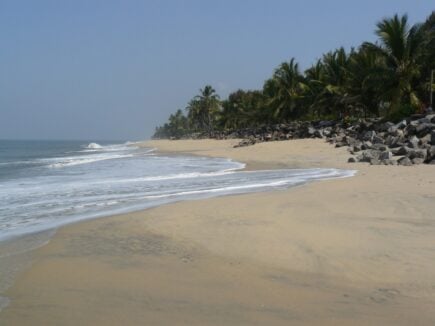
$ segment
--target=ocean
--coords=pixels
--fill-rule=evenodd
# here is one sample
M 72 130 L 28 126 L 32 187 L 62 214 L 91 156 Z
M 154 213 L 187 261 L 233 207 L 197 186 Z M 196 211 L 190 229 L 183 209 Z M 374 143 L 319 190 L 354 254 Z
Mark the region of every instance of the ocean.
M 249 171 L 244 170 L 245 164 L 224 158 L 212 158 L 184 155 L 158 155 L 153 148 L 144 148 L 130 142 L 52 141 L 24 141 L 0 140 L 0 311 L 9 304 L 9 299 L 2 295 L 11 284 L 19 271 L 28 267 L 31 262 L 31 250 L 47 243 L 54 232 L 60 226 L 77 221 L 143 209 L 182 200 L 191 200 L 233 194 L 283 189 L 317 180 L 352 176 L 354 171 L 331 169 L 292 169 Z
M 62 225 L 85 219 L 143 209 L 180 200 L 195 199 L 224 195 L 286 188 L 315 180 L 350 176 L 353 172 L 334 169 L 299 169 L 252 171 L 243 171 L 244 164 L 223 158 L 211 158 L 182 155 L 157 155 L 153 148 L 142 148 L 133 143 L 66 141 L 22 141 L 0 140 L 0 241 L 27 234 L 53 229 Z

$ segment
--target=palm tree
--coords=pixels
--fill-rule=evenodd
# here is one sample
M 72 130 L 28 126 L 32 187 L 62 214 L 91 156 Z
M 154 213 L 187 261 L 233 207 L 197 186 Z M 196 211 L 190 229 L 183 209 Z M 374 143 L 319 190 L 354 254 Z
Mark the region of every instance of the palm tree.
M 229 129 L 244 128 L 258 124 L 258 123 L 267 121 L 263 107 L 264 98 L 262 92 L 258 91 L 251 91 L 237 90 L 229 95 L 227 100 L 222 102 L 222 110 L 220 116 L 220 124 L 225 129 Z
M 406 14 L 400 17 L 396 14 L 393 18 L 382 19 L 377 25 L 376 33 L 379 38 L 379 43 L 365 43 L 364 47 L 383 58 L 385 66 L 382 72 L 389 82 L 384 85 L 383 97 L 389 102 L 389 108 L 390 114 L 397 112 L 403 103 L 417 107 L 420 102 L 413 87 L 413 80 L 419 77 L 420 72 L 419 65 L 419 58 L 422 52 L 423 46 L 423 36 L 421 24 L 416 24 L 411 27 L 408 24 L 408 18 Z
M 321 60 L 318 60 L 315 64 L 305 71 L 305 77 L 306 83 L 308 87 L 306 93 L 304 103 L 309 110 L 312 116 L 320 117 L 325 110 L 321 104 L 321 97 L 323 93 L 325 87 L 324 80 L 325 82 L 324 73 L 324 66 Z
M 300 73 L 298 65 L 293 57 L 289 62 L 283 62 L 275 71 L 271 80 L 266 81 L 264 88 L 265 92 L 269 93 L 270 99 L 270 105 L 273 112 L 273 116 L 277 119 L 281 119 L 286 120 L 300 116 L 301 112 L 300 101 L 303 97 L 303 94 L 306 87 L 303 77 Z
M 347 103 L 357 111 L 361 112 L 365 117 L 369 114 L 379 116 L 380 112 L 380 105 L 382 102 L 379 91 L 388 81 L 383 73 L 382 74 L 384 67 L 382 58 L 372 51 L 368 51 L 366 47 L 361 47 L 358 52 L 354 52 L 350 55 L 349 60 L 347 82 L 346 86 L 348 94 Z
M 322 77 L 323 77 L 324 89 L 323 93 L 319 99 L 323 108 L 328 108 L 334 113 L 342 117 L 347 113 L 349 108 L 348 101 L 347 83 L 349 63 L 349 56 L 346 52 L 343 47 L 342 47 L 332 52 L 329 52 L 323 56 L 323 63 L 324 71 Z
M 214 130 L 214 126 L 217 118 L 217 115 L 220 110 L 220 104 L 219 97 L 216 93 L 212 86 L 206 85 L 204 89 L 200 89 L 200 94 L 194 97 L 189 103 L 186 109 L 188 112 L 188 117 L 191 124 L 196 130 L 206 131 L 210 133 Z

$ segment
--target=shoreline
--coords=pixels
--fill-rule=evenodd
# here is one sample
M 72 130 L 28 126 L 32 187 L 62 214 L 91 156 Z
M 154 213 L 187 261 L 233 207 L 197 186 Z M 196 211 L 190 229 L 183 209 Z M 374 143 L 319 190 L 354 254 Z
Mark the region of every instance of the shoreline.
M 428 166 L 405 168 L 346 164 L 347 152 L 311 139 L 290 142 L 262 143 L 246 148 L 233 149 L 230 141 L 169 141 L 147 142 L 147 146 L 163 148 L 167 152 L 230 158 L 246 164 L 248 169 L 291 167 L 308 167 L 358 168 L 359 173 L 352 178 L 331 180 L 279 191 L 246 194 L 172 203 L 142 211 L 81 222 L 60 228 L 50 243 L 34 252 L 35 263 L 19 277 L 8 293 L 13 301 L 0 315 L 0 321 L 27 323 L 38 320 L 49 324 L 64 321 L 61 311 L 82 315 L 77 323 L 112 324 L 119 322 L 138 324 L 145 320 L 157 324 L 166 324 L 180 319 L 183 324 L 254 324 L 255 320 L 277 324 L 292 322 L 303 324 L 336 324 L 380 322 L 404 324 L 416 320 L 426 322 L 434 320 L 435 316 L 427 309 L 435 300 L 435 286 L 422 290 L 421 285 L 435 283 L 432 260 L 434 256 L 426 243 L 433 231 L 433 221 L 428 214 L 434 207 L 433 174 Z M 423 239 L 415 240 L 413 249 L 406 251 L 404 245 L 412 242 L 408 233 L 424 232 Z M 35 299 L 35 289 L 48 308 L 29 307 Z M 414 213 L 416 219 L 413 223 L 398 211 L 397 205 L 407 213 Z M 402 268 L 408 260 L 417 262 L 415 267 Z M 81 274 L 84 284 L 71 273 L 71 269 Z M 184 272 L 192 273 L 192 280 L 182 278 Z M 400 259 L 397 248 L 404 250 L 405 259 Z M 106 309 L 115 303 L 122 305 L 112 311 Z M 80 304 L 80 299 L 88 302 L 93 309 Z M 156 284 L 148 283 L 143 274 L 153 279 Z M 124 303 L 129 297 L 132 301 L 133 308 Z M 89 303 L 89 296 L 102 301 Z M 228 302 L 236 304 L 237 309 L 230 309 Z M 404 181 L 397 178 L 406 171 Z M 390 313 L 396 313 L 398 318 L 393 320 Z M 133 278 L 131 282 L 116 277 Z M 339 200 L 334 202 L 334 191 Z M 355 232 L 356 240 L 349 231 Z

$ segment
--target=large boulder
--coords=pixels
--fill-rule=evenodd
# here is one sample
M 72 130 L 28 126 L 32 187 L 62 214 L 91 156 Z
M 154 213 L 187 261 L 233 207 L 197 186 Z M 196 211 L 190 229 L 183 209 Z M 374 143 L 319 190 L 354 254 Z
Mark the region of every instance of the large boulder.
M 361 154 L 357 156 L 357 160 L 360 162 L 369 162 L 369 163 L 373 160 L 378 160 L 381 153 L 382 152 L 377 150 L 373 150 L 369 149 L 371 150 L 366 150 L 361 153 Z
M 423 149 L 413 149 L 408 152 L 407 157 L 409 157 L 411 160 L 415 158 L 420 158 L 424 160 L 426 159 L 427 155 L 427 150 Z
M 425 160 L 421 158 L 414 158 L 411 160 L 414 165 L 416 165 L 424 163 Z
M 398 165 L 406 166 L 410 166 L 414 164 L 412 162 L 408 157 L 404 157 L 402 158 L 397 161 L 398 163 Z
M 399 156 L 407 156 L 411 149 L 406 146 L 401 146 L 400 148 L 393 150 L 393 154 Z

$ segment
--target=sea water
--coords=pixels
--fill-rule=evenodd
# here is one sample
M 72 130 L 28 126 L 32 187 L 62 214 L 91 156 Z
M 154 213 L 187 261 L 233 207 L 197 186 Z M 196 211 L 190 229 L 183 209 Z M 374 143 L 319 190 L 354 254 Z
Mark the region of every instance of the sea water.
M 176 201 L 197 199 L 223 195 L 283 189 L 316 180 L 352 176 L 354 171 L 331 169 L 292 169 L 249 171 L 243 170 L 244 164 L 223 158 L 212 158 L 183 155 L 157 155 L 153 148 L 143 148 L 134 143 L 66 141 L 22 141 L 0 140 L 0 311 L 9 303 L 8 298 L 2 296 L 20 271 L 31 263 L 30 250 L 47 243 L 57 227 L 81 220 L 148 208 Z
M 249 192 L 262 191 L 299 185 L 314 180 L 350 176 L 354 172 L 334 169 L 290 169 L 255 171 L 243 171 L 244 164 L 223 158 L 212 158 L 182 155 L 172 156 L 156 155 L 154 149 L 140 147 L 132 143 L 65 141 L 16 141 L 0 140 L 0 241 L 26 234 L 52 229 L 65 224 L 84 219 L 147 208 L 175 201 Z

